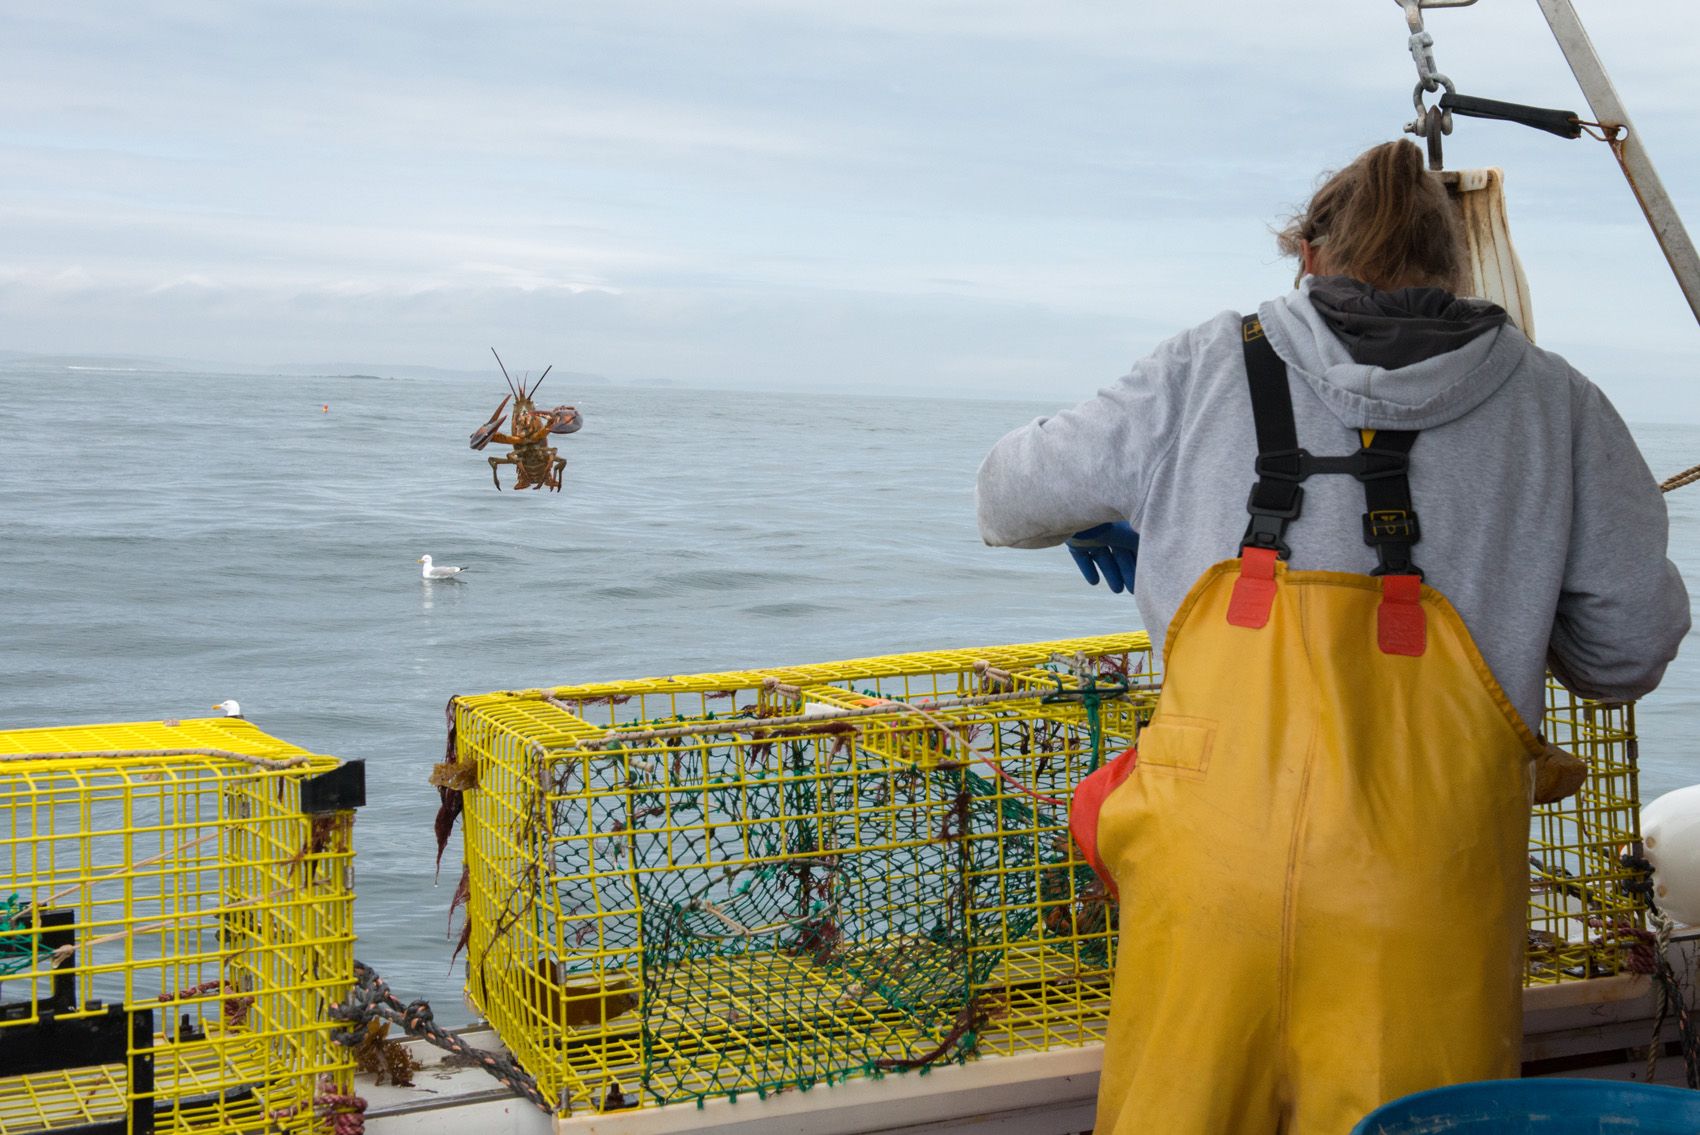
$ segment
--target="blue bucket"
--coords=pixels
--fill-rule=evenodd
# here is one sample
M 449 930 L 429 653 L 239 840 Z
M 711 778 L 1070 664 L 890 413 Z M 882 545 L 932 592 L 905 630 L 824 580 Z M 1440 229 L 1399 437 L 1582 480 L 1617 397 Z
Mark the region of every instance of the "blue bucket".
M 1696 1135 L 1700 1130 L 1700 1091 L 1621 1081 L 1553 1078 L 1478 1082 L 1428 1090 L 1388 1103 L 1361 1120 L 1351 1135 L 1654 1135 Z

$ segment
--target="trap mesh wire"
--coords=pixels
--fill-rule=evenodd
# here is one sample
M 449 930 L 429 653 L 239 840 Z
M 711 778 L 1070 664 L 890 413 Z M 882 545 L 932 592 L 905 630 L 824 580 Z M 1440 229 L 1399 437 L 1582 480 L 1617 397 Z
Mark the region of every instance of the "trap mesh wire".
M 1612 975 L 1631 969 L 1631 953 L 1640 944 L 1646 923 L 1644 880 L 1626 860 L 1626 854 L 1639 840 L 1639 802 L 1633 705 L 1608 706 L 1578 700 L 1554 682 L 1549 682 L 1544 732 L 1550 741 L 1586 760 L 1590 774 L 1582 790 L 1570 798 L 1536 809 L 1532 820 L 1530 854 L 1531 878 L 1526 983 L 1545 984 Z
M 1022 981 L 1038 984 L 1062 972 L 1102 986 L 1111 926 L 1077 933 L 1071 911 L 1089 902 L 1089 872 L 1075 861 L 1066 834 L 1066 794 L 1105 754 L 1126 746 L 1155 699 L 1143 635 L 464 698 L 456 703 L 457 758 L 477 766 L 477 787 L 466 792 L 470 994 L 544 1089 L 567 1106 L 608 1107 L 772 1090 L 965 1058 L 1008 1012 L 1002 970 L 1020 948 L 1041 964 Z
M 1083 776 L 1132 742 L 1156 705 L 1158 679 L 1144 634 L 897 656 L 789 668 L 506 692 L 455 700 L 455 760 L 477 773 L 465 795 L 469 996 L 561 1110 L 602 1110 L 768 1092 L 993 1055 L 1077 1047 L 1103 1040 L 1115 946 L 1116 908 L 1071 845 L 1066 800 Z M 1588 760 L 1594 771 L 1579 797 L 1538 811 L 1532 829 L 1530 981 L 1559 981 L 1622 971 L 1642 910 L 1614 848 L 1636 828 L 1631 721 L 1625 712 L 1582 705 L 1555 687 L 1548 730 Z
M 0 1053 L 0 1135 L 67 1128 L 215 1132 L 308 1132 L 323 1127 L 314 1105 L 322 1093 L 347 1091 L 353 1073 L 347 1050 L 333 1043 L 329 1008 L 343 998 L 353 977 L 352 813 L 303 814 L 303 784 L 338 767 L 336 758 L 313 755 L 265 735 L 244 720 L 216 719 L 0 731 Z

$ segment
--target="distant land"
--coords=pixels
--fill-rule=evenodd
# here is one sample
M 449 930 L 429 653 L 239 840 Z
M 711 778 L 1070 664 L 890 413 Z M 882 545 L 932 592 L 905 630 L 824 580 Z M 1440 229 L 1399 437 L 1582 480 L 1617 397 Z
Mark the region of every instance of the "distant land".
M 159 372 L 347 378 L 380 380 L 394 378 L 423 379 L 488 379 L 495 368 L 479 369 L 444 368 L 418 365 L 336 361 L 309 364 L 285 363 L 262 365 L 232 363 L 172 357 L 93 354 L 54 354 L 0 350 L 0 372 L 36 369 L 105 372 Z M 608 385 L 615 381 L 601 374 L 554 369 L 549 378 L 577 385 Z M 631 382 L 640 385 L 677 385 L 669 379 L 638 379 Z
M 462 369 L 400 364 L 377 364 L 369 362 L 327 362 L 312 364 L 278 364 L 244 367 L 230 372 L 296 376 L 360 378 L 468 378 L 489 379 L 492 375 L 499 380 L 500 374 L 494 366 L 483 369 Z M 606 376 L 593 373 L 554 369 L 548 373 L 551 384 L 558 380 L 578 385 L 606 385 L 614 381 Z M 511 371 L 517 380 L 524 371 L 517 368 Z M 534 368 L 529 368 L 534 376 L 539 372 Z
M 492 381 L 501 382 L 496 366 L 460 368 L 338 360 L 309 363 L 256 364 L 150 355 L 53 353 L 0 349 L 0 378 L 32 373 L 109 375 L 175 373 L 241 376 L 277 376 L 381 382 L 398 380 L 476 382 L 487 388 Z M 544 397 L 552 390 L 569 399 L 571 387 L 602 386 L 654 389 L 741 391 L 774 394 L 810 394 L 799 385 L 772 380 L 756 381 L 726 375 L 698 374 L 683 377 L 625 374 L 615 378 L 600 373 L 551 369 Z M 1052 404 L 1049 398 L 1037 400 L 989 395 L 979 391 L 929 390 L 924 383 L 871 379 L 842 395 L 889 398 L 939 398 Z M 540 372 L 535 368 L 510 367 L 513 377 Z

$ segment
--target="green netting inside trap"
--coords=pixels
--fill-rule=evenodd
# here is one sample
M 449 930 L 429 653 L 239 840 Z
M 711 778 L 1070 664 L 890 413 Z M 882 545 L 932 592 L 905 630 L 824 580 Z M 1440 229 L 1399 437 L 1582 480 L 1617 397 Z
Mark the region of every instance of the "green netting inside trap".
M 19 896 L 15 893 L 0 901 L 0 978 L 34 969 L 37 953 L 37 935 L 31 924 L 29 905 L 21 901 Z
M 959 1058 L 971 1048 L 973 972 L 968 921 L 969 842 L 962 837 L 972 809 L 962 770 L 924 770 L 868 760 L 868 753 L 810 739 L 744 747 L 744 752 L 701 752 L 707 777 L 685 789 L 659 782 L 634 786 L 634 814 L 644 817 L 632 840 L 643 921 L 645 1090 L 659 1102 L 810 1086 L 859 1072 L 897 1070 Z M 697 863 L 668 859 L 676 833 L 687 829 L 701 836 L 706 854 Z
M 1078 704 L 1040 705 L 1038 696 L 982 706 L 912 708 L 849 689 L 842 701 L 876 711 L 850 720 L 832 705 L 813 721 L 795 703 L 754 702 L 731 715 L 633 721 L 633 735 L 576 751 L 556 751 L 531 784 L 539 807 L 518 809 L 513 843 L 543 846 L 535 907 L 503 911 L 549 952 L 537 990 L 523 989 L 519 1000 L 567 1027 L 560 1052 L 598 1029 L 611 1051 L 630 1040 L 638 1059 L 619 1065 L 605 1058 L 588 1074 L 596 1101 L 635 1083 L 653 1104 L 768 1092 L 967 1059 L 989 1017 L 1008 1005 L 1004 957 L 1047 951 L 1042 980 L 1103 970 L 1110 910 L 1066 835 L 1066 801 L 1078 777 L 1102 760 L 1103 733 Z

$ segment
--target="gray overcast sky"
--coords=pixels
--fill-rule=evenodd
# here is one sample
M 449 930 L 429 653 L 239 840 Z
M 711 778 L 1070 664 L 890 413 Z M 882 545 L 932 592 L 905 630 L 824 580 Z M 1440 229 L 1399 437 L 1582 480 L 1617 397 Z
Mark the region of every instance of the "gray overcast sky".
M 513 363 L 708 384 L 1078 399 L 1168 335 L 1228 307 L 1245 309 L 1291 284 L 1268 228 L 1307 196 L 1319 172 L 1400 131 L 1415 79 L 1401 10 L 1389 0 L 1175 3 L 1146 0 L 582 0 L 572 3 L 135 3 L 3 5 L 0 19 L 0 350 L 159 355 L 257 364 L 367 362 L 483 369 L 492 343 Z M 1532 283 L 1542 341 L 1587 369 L 1631 417 L 1700 420 L 1700 336 L 1604 146 L 1462 119 L 1447 149 L 1450 166 L 1499 165 L 1508 171 L 1513 228 Z M 1576 1 L 1684 216 L 1700 227 L 1700 5 L 1672 0 Z M 1428 13 L 1439 65 L 1466 93 L 1587 110 L 1533 0 L 1482 0 L 1473 8 Z

